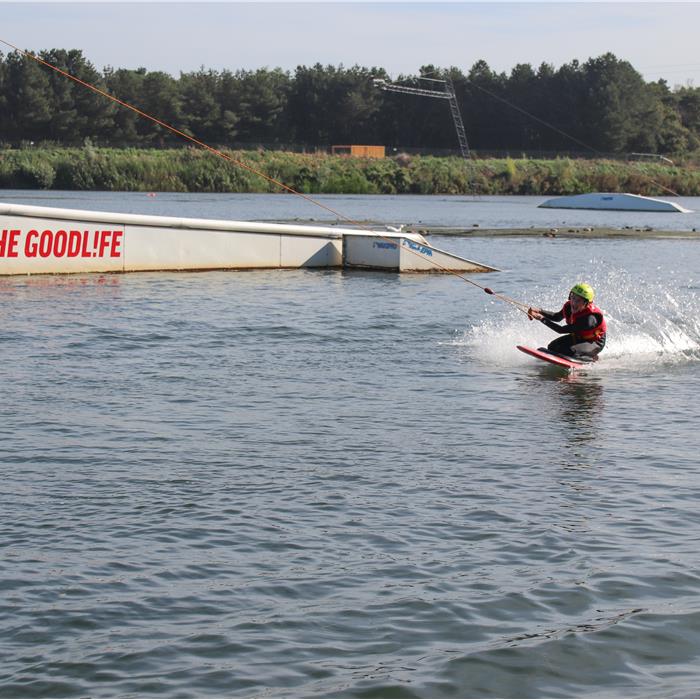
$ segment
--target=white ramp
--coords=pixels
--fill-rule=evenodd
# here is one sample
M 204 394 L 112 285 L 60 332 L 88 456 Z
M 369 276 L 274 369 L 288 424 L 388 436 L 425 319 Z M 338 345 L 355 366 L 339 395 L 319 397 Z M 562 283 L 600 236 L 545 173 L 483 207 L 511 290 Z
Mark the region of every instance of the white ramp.
M 343 267 L 350 268 L 390 270 L 404 272 L 445 272 L 449 271 L 482 272 L 498 271 L 498 269 L 479 262 L 473 261 L 438 249 L 421 240 L 396 235 L 382 236 L 363 233 L 343 233 Z
M 404 271 L 456 271 L 483 272 L 497 269 L 433 248 L 420 234 L 368 231 L 336 227 L 180 218 L 74 210 L 0 203 L 0 275 L 171 270 L 244 269 L 318 267 L 341 267 Z
M 591 210 L 655 212 L 684 213 L 690 213 L 691 211 L 673 202 L 659 199 L 626 193 L 589 193 L 577 195 L 558 197 L 546 201 L 537 206 L 541 208 L 566 209 L 586 209 Z

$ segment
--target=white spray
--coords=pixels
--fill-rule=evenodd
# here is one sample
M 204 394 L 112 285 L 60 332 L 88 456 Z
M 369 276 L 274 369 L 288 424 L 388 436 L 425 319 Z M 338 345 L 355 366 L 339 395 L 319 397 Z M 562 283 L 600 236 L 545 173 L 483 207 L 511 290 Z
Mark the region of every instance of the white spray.
M 694 282 L 674 283 L 673 274 L 664 282 L 649 282 L 632 278 L 628 272 L 619 270 L 607 270 L 603 274 L 591 275 L 586 279 L 596 290 L 596 302 L 605 313 L 608 326 L 608 340 L 599 363 L 590 367 L 597 371 L 612 368 L 670 364 L 700 360 L 700 299 Z M 540 323 L 529 321 L 525 314 L 513 308 L 497 309 L 493 307 L 487 317 L 475 323 L 455 337 L 454 344 L 465 348 L 472 356 L 497 365 L 506 366 L 530 362 L 515 347 L 518 343 L 534 347 L 545 346 L 557 336 Z M 560 309 L 566 297 L 566 290 L 549 287 L 545 290 L 535 287 L 526 291 L 533 304 L 552 311 Z

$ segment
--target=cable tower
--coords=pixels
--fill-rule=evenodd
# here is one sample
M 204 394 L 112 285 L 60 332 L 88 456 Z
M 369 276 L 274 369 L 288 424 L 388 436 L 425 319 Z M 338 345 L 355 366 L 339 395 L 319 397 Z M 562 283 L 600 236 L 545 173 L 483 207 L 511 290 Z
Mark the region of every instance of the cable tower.
M 383 79 L 373 78 L 373 84 L 378 88 L 385 91 L 395 92 L 439 99 L 445 99 L 449 101 L 450 109 L 458 139 L 461 153 L 463 158 L 468 162 L 470 158 L 470 151 L 462 118 L 455 92 L 453 83 L 449 76 L 444 80 L 440 80 L 422 77 L 420 79 L 442 84 L 444 90 L 430 90 L 406 86 L 394 83 L 390 83 Z

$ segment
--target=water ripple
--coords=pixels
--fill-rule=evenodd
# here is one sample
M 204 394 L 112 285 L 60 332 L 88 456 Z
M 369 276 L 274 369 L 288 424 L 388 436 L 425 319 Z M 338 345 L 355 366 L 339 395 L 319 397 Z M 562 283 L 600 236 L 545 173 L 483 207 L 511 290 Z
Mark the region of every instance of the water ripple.
M 696 689 L 700 621 L 695 430 L 698 420 L 696 357 L 679 347 L 697 339 L 695 298 L 681 284 L 668 289 L 662 310 L 684 334 L 651 335 L 663 350 L 660 363 L 640 352 L 633 361 L 613 357 L 608 367 L 571 377 L 538 368 L 512 348 L 533 327 L 443 278 L 302 271 L 130 276 L 108 284 L 6 281 L 1 342 L 7 349 L 0 370 L 6 397 L 0 406 L 2 492 L 0 615 L 3 646 L 0 697 L 366 697 L 681 696 Z M 552 286 L 552 274 L 575 277 L 576 240 L 566 262 L 529 240 L 491 243 L 513 270 L 501 286 L 522 284 L 533 298 Z M 637 277 L 646 270 L 632 245 L 590 240 L 585 259 L 598 254 Z M 654 242 L 660 262 L 688 242 Z M 631 301 L 625 275 L 619 275 L 617 308 Z M 633 345 L 632 318 L 619 324 L 624 347 Z M 602 273 L 603 291 L 613 296 L 615 276 Z M 538 258 L 540 269 L 521 269 L 529 255 Z M 467 257 L 491 259 L 478 249 Z

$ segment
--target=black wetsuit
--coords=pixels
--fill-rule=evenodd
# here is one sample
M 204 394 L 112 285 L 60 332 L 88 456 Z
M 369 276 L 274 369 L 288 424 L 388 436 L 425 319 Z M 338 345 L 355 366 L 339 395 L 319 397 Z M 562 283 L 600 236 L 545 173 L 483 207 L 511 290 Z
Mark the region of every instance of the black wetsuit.
M 540 320 L 544 325 L 558 333 L 567 335 L 557 338 L 549 344 L 547 348 L 550 352 L 574 357 L 578 355 L 588 356 L 594 358 L 601 352 L 605 345 L 606 339 L 605 334 L 593 341 L 583 340 L 577 340 L 576 334 L 594 329 L 601 323 L 602 318 L 594 313 L 588 314 L 577 319 L 574 323 L 561 325 L 556 323 L 564 319 L 563 310 L 555 312 L 540 310 L 544 318 Z

